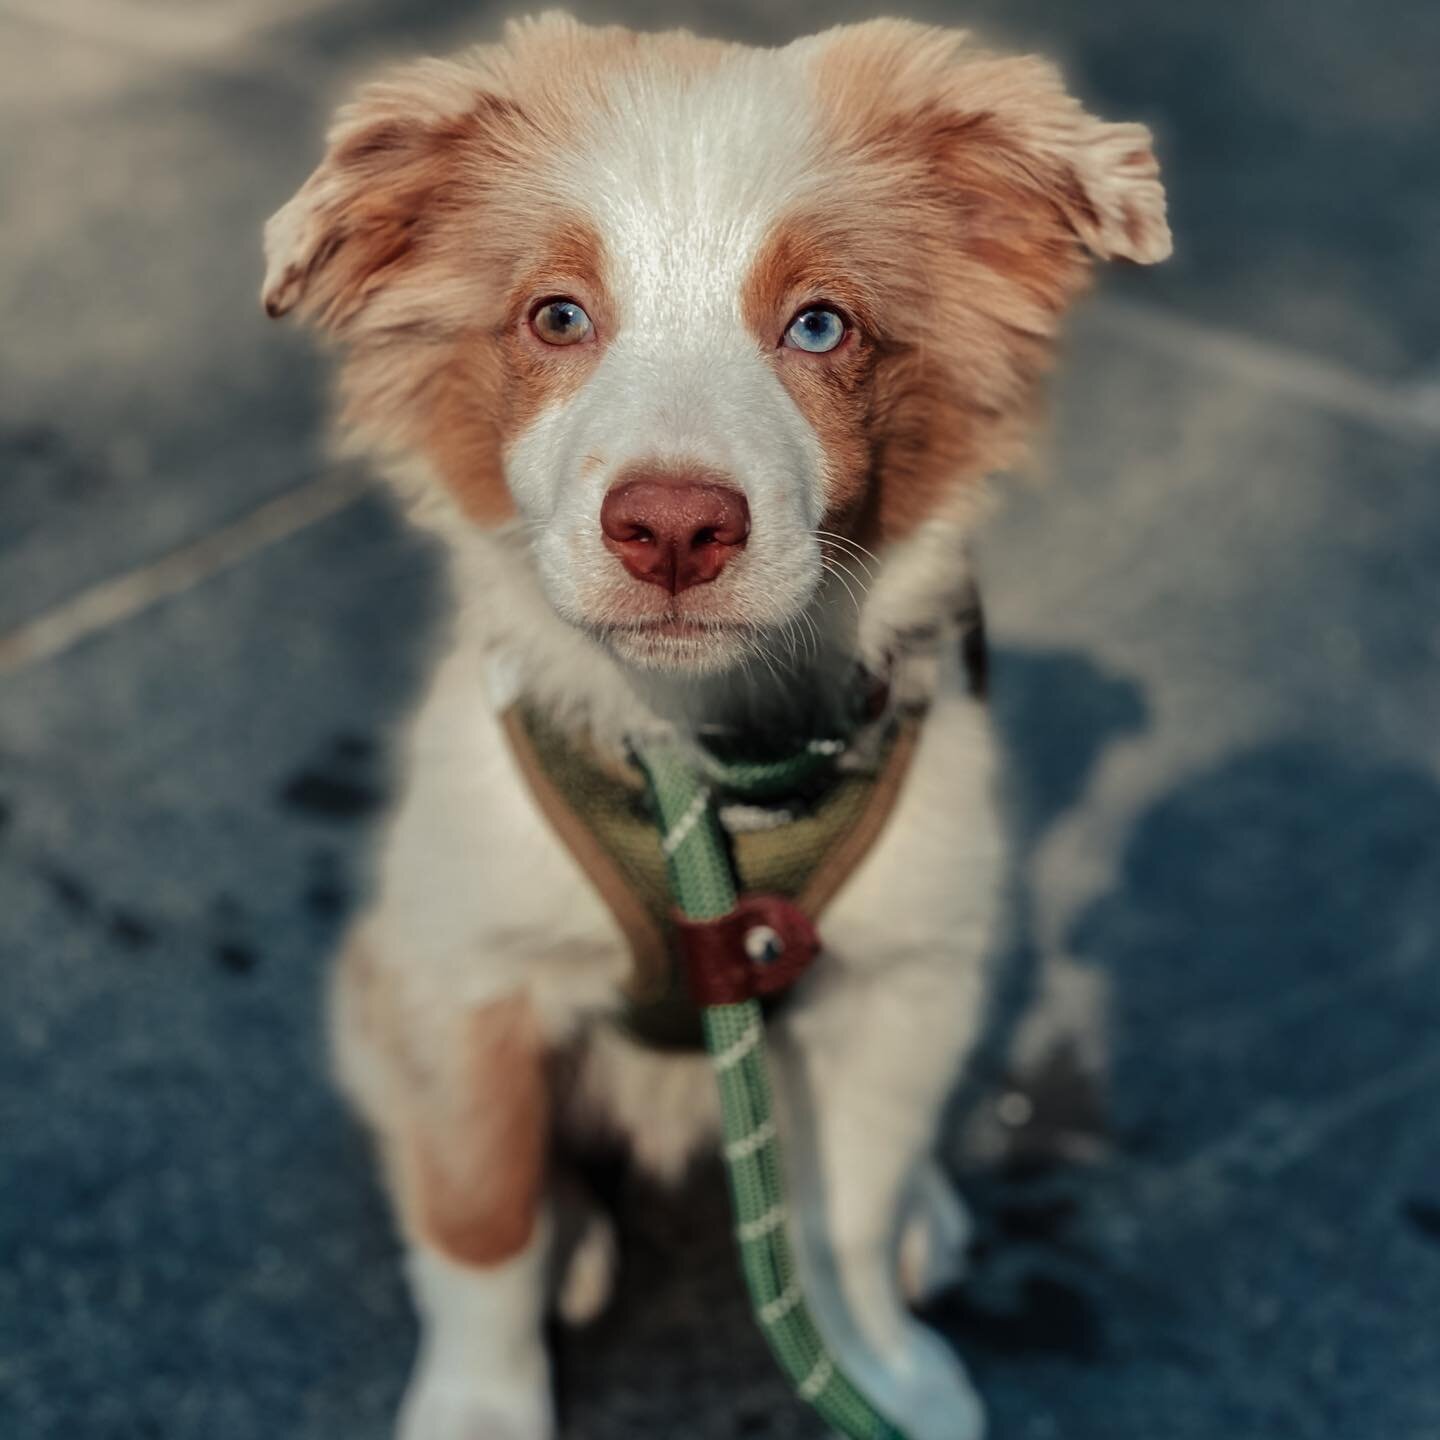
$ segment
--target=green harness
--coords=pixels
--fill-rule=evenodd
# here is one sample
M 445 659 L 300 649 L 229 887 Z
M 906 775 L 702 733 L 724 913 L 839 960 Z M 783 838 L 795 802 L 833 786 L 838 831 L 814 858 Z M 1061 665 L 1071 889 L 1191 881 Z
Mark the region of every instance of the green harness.
M 681 946 L 720 1091 L 724 1153 L 742 1265 L 755 1316 L 778 1363 L 802 1397 L 837 1431 L 856 1440 L 904 1440 L 904 1435 L 869 1403 L 831 1356 L 805 1304 L 787 1234 L 788 1212 L 764 1049 L 764 1020 L 760 998 L 790 985 L 819 948 L 809 920 L 799 908 L 779 895 L 737 895 L 726 834 L 716 808 L 722 795 L 758 802 L 790 790 L 833 763 L 840 744 L 820 741 L 788 759 L 768 764 L 724 764 L 670 742 L 648 743 L 635 749 L 657 812 L 671 891 L 680 916 Z
M 699 1050 L 705 1044 L 700 1014 L 677 954 L 676 898 L 651 795 L 635 767 L 607 757 L 585 738 L 569 734 L 523 703 L 509 710 L 504 721 L 515 760 L 535 799 L 616 919 L 629 943 L 633 963 L 616 1020 L 631 1037 L 653 1048 Z M 869 727 L 865 743 L 851 746 L 844 765 L 833 764 L 834 755 L 817 755 L 817 764 L 782 764 L 763 791 L 742 786 L 743 769 L 734 766 L 735 782 L 716 787 L 716 799 L 725 801 L 724 828 L 729 874 L 740 893 L 782 896 L 816 921 L 882 832 L 908 769 L 918 723 L 914 717 L 891 717 Z

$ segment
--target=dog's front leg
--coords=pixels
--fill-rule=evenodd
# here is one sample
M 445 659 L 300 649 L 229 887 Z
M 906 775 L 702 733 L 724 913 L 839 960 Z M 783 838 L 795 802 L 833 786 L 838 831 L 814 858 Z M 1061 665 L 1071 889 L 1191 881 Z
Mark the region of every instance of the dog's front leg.
M 849 1374 L 913 1440 L 974 1440 L 983 1430 L 983 1413 L 961 1365 L 943 1340 L 909 1314 L 900 1284 L 899 1233 L 910 1190 L 930 1160 L 939 1113 L 970 1030 L 957 1022 L 954 978 L 918 961 L 879 978 L 817 973 L 799 1009 L 778 1028 L 772 1069 L 782 1109 L 798 1258 L 817 1322 Z
M 420 1354 L 402 1405 L 397 1430 L 398 1440 L 547 1440 L 553 1432 L 550 1374 L 540 1326 L 545 1288 L 547 1225 L 541 1222 L 528 1244 L 511 1257 L 487 1264 L 470 1263 L 421 1238 L 410 1242 L 409 1272 L 412 1291 L 422 1324 Z
M 398 1419 L 398 1440 L 548 1440 L 554 1427 L 548 1357 L 543 1336 L 550 1226 L 545 1194 L 549 1104 L 543 1040 L 529 1000 L 519 991 L 449 1015 L 419 1015 L 390 972 L 360 945 L 353 943 L 341 963 L 334 1006 L 335 1040 L 342 1082 L 377 1134 L 397 1215 L 409 1249 L 409 1276 L 421 1324 L 420 1355 Z

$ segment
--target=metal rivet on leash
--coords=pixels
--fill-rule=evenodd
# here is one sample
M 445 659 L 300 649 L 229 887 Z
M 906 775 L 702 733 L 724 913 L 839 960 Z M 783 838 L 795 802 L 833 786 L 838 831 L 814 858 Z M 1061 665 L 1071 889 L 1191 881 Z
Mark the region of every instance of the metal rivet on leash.
M 770 926 L 760 925 L 752 928 L 745 933 L 743 944 L 747 955 L 755 964 L 766 965 L 774 963 L 784 954 L 785 948 L 784 942 L 778 933 Z

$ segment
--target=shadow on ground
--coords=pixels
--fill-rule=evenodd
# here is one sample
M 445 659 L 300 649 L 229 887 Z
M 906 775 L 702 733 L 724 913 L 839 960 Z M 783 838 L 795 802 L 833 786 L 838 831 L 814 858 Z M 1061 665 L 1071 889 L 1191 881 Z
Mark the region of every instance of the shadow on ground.
M 1254 1437 L 1429 1436 L 1440 1422 L 1440 1331 L 1425 1318 L 1440 1313 L 1440 1052 L 1435 895 L 1440 892 L 1440 789 L 1427 774 L 1399 765 L 1370 765 L 1303 743 L 1276 742 L 1230 758 L 1159 798 L 1135 827 L 1115 889 L 1078 921 L 1073 951 L 1109 975 L 1114 1155 L 1094 1168 L 1045 1167 L 969 1176 L 980 1224 L 973 1284 L 935 1317 L 976 1365 L 1001 1435 Z

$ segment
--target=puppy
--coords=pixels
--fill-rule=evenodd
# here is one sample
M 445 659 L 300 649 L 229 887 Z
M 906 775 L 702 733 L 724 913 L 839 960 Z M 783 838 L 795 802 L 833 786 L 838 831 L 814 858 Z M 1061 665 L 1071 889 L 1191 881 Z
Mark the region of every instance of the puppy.
M 823 911 L 823 954 L 767 1028 L 799 1262 L 819 1325 L 849 1374 L 915 1440 L 960 1440 L 980 1433 L 980 1408 L 952 1352 L 908 1313 L 900 1259 L 915 1291 L 955 1275 L 964 1212 L 930 1157 L 940 1109 L 978 1026 L 1001 861 L 968 548 L 989 476 L 1017 463 L 1062 314 L 1085 286 L 1092 257 L 1158 262 L 1170 252 L 1163 194 L 1146 129 L 1092 119 L 1044 61 L 987 54 L 960 33 L 891 20 L 844 27 L 773 50 L 585 25 L 550 15 L 509 26 L 500 43 L 394 70 L 340 111 L 319 168 L 267 226 L 264 304 L 273 317 L 294 311 L 339 343 L 340 426 L 350 444 L 378 458 L 421 522 L 444 537 L 455 604 L 450 634 L 404 748 L 404 792 L 388 827 L 379 884 L 336 969 L 333 1034 L 341 1083 L 374 1131 L 405 1240 L 424 1339 L 398 1426 L 404 1440 L 544 1440 L 555 1428 L 542 1321 L 552 1299 L 573 1319 L 602 1305 L 614 1260 L 606 1223 L 592 1214 L 559 1267 L 556 1137 L 607 1127 L 659 1178 L 675 1177 L 717 1131 L 714 1079 L 703 1054 L 647 1046 L 624 1021 L 651 926 L 573 808 L 552 745 L 626 798 L 627 745 L 639 734 L 750 741 L 864 731 L 846 765 L 893 775 L 899 726 L 907 755 L 884 815 Z

